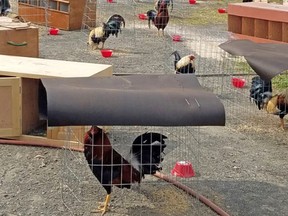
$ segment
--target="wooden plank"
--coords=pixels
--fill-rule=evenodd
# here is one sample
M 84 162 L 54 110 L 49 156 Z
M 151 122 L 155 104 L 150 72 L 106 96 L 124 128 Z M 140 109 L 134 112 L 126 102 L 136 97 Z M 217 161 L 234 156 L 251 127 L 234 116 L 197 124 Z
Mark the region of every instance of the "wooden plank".
M 0 132 L 1 136 L 17 136 L 21 135 L 22 130 L 21 123 L 21 114 L 22 112 L 20 86 L 21 88 L 21 82 L 20 78 L 1 78 L 0 81 L 0 105 L 1 103 L 0 112 Z
M 230 15 L 228 15 L 228 31 L 236 33 L 241 33 L 242 31 L 242 17 L 238 16 Z
M 250 36 L 254 36 L 254 23 L 255 19 L 246 17 L 242 17 L 242 34 Z
M 0 62 L 1 60 L 0 69 L 0 75 L 11 76 L 16 76 L 29 78 L 33 78 L 56 77 L 81 77 L 104 76 L 112 76 L 112 66 L 110 65 L 89 63 L 78 62 L 57 60 L 36 58 L 19 57 L 17 56 L 0 55 Z
M 268 20 L 288 23 L 288 5 L 282 5 L 269 3 L 269 4 L 258 2 L 249 2 L 245 3 L 232 3 L 228 4 L 228 9 L 227 7 L 228 14 L 237 16 L 248 17 L 252 18 Z
M 280 22 L 269 21 L 268 24 L 268 39 L 279 41 L 282 41 L 282 23 Z
M 259 19 L 255 19 L 255 21 L 254 26 L 255 24 L 254 32 L 254 36 L 257 37 L 268 39 L 268 21 L 266 20 Z
M 28 134 L 32 130 L 39 127 L 41 123 L 40 119 L 39 118 L 38 95 L 39 89 L 38 91 L 39 85 L 39 79 L 34 79 L 22 78 L 22 93 L 21 91 L 22 97 L 22 134 Z

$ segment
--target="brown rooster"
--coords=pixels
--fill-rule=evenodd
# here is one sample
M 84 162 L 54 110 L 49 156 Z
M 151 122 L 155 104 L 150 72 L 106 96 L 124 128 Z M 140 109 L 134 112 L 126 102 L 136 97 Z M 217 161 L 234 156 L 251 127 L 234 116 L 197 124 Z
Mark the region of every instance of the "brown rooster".
M 148 23 L 148 27 L 150 28 L 151 24 L 150 26 L 151 20 L 155 26 L 158 30 L 158 36 L 159 34 L 159 30 L 162 29 L 162 34 L 164 37 L 164 30 L 166 27 L 169 21 L 169 17 L 168 8 L 167 8 L 168 6 L 167 1 L 163 0 L 161 0 L 160 7 L 159 5 L 158 12 L 155 10 L 151 10 L 147 11 Z
M 280 127 L 285 130 L 284 117 L 287 113 L 288 115 L 288 89 L 285 90 L 279 94 L 277 94 L 273 96 L 268 100 L 267 101 L 265 106 L 268 113 L 273 113 L 271 114 L 279 115 L 280 119 Z
M 84 140 L 84 154 L 91 170 L 106 191 L 107 195 L 104 204 L 100 205 L 94 212 L 101 212 L 103 216 L 107 212 L 111 196 L 112 186 L 114 185 L 120 188 L 131 188 L 132 183 L 140 183 L 142 178 L 144 178 L 144 174 L 154 174 L 162 168 L 158 165 L 163 161 L 162 154 L 166 145 L 164 140 L 168 137 L 158 133 L 145 133 L 137 137 L 133 143 L 130 152 L 129 162 L 122 157 L 118 152 L 113 149 L 107 136 L 98 126 L 92 126 L 90 130 L 85 133 Z

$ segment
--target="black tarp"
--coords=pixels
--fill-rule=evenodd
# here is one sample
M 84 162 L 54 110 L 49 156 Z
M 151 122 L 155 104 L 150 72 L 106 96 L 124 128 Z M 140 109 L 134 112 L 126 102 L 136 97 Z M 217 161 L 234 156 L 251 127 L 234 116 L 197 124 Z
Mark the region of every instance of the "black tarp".
M 220 48 L 233 55 L 240 56 L 244 56 L 247 62 L 254 71 L 264 80 L 270 80 L 274 77 L 280 74 L 284 71 L 288 70 L 288 44 L 281 43 L 256 43 L 252 41 L 248 40 L 231 40 L 226 42 L 219 45 Z
M 191 74 L 185 75 L 132 75 L 105 77 L 73 78 L 45 78 L 41 79 L 45 90 L 40 95 L 47 95 L 47 100 L 41 100 L 48 109 L 41 113 L 47 113 L 48 121 L 49 126 L 97 125 L 125 125 L 160 126 L 194 126 L 217 125 L 221 126 L 225 125 L 225 113 L 224 106 L 214 94 L 203 89 L 199 83 L 195 75 Z

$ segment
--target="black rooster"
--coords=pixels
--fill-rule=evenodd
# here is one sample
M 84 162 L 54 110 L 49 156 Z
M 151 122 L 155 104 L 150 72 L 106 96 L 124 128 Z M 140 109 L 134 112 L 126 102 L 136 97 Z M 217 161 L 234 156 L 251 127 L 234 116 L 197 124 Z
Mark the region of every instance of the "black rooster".
M 101 41 L 102 42 L 102 46 L 101 49 L 105 48 L 104 47 L 104 44 L 107 39 L 110 35 L 118 37 L 118 33 L 120 32 L 121 34 L 121 26 L 125 27 L 125 22 L 124 18 L 121 15 L 115 14 L 110 17 L 109 18 L 106 23 L 103 23 L 102 26 L 92 29 L 89 34 L 88 41 L 87 43 L 91 46 L 93 50 L 98 48 L 98 47 Z
M 141 169 L 142 174 L 155 174 L 157 170 L 158 172 L 162 168 L 158 166 L 163 160 L 162 154 L 166 146 L 165 142 L 166 136 L 158 133 L 152 133 L 154 132 L 147 133 L 147 132 L 137 137 L 133 142 L 130 153 L 133 157 L 136 157 L 137 161 L 141 164 L 142 170 Z
M 174 68 L 177 74 L 188 74 L 195 73 L 195 65 L 194 61 L 195 57 L 193 54 L 187 55 L 181 58 L 180 53 L 179 55 L 178 51 L 174 51 L 171 55 L 174 55 L 175 58 L 174 63 Z
M 90 130 L 85 133 L 84 140 L 84 155 L 91 170 L 106 191 L 107 195 L 104 204 L 103 204 L 97 208 L 96 212 L 101 212 L 103 216 L 109 209 L 109 205 L 111 197 L 112 187 L 113 185 L 121 188 L 131 188 L 132 183 L 141 183 L 141 179 L 144 178 L 144 174 L 155 174 L 156 171 L 160 170 L 159 164 L 163 159 L 161 154 L 166 146 L 163 139 L 167 138 L 166 136 L 155 133 L 146 133 L 136 138 L 130 150 L 130 157 L 124 159 L 112 146 L 107 135 L 103 131 L 103 130 L 96 126 L 92 126 Z
M 272 85 L 271 81 L 267 81 L 263 80 L 258 76 L 256 76 L 252 78 L 252 79 L 250 91 L 250 98 L 254 101 L 257 106 L 259 110 L 264 108 L 264 104 L 272 97 Z

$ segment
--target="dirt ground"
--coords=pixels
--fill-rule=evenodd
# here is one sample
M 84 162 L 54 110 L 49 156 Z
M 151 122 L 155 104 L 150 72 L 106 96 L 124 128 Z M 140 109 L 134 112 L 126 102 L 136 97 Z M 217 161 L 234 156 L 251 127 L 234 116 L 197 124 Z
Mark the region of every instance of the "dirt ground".
M 86 45 L 88 31 L 62 31 L 56 36 L 48 36 L 45 28 L 40 27 L 40 58 L 108 64 L 113 64 L 115 74 L 129 73 L 127 74 L 145 73 L 170 74 L 174 73 L 170 53 L 176 49 L 183 55 L 192 51 L 197 57 L 196 73 L 204 87 L 216 93 L 224 104 L 226 112 L 226 127 L 211 127 L 191 128 L 192 134 L 184 133 L 189 146 L 180 145 L 174 140 L 167 143 L 170 148 L 164 159 L 163 172 L 168 175 L 178 153 L 195 162 L 196 177 L 188 179 L 177 179 L 214 202 L 231 215 L 240 216 L 253 216 L 257 215 L 278 216 L 288 215 L 288 163 L 287 159 L 288 145 L 288 132 L 278 128 L 279 119 L 258 110 L 248 99 L 249 86 L 242 89 L 234 89 L 230 84 L 230 76 L 200 76 L 211 74 L 225 73 L 231 69 L 230 63 L 216 45 L 230 38 L 225 25 L 191 26 L 183 26 L 175 24 L 168 25 L 165 37 L 158 37 L 156 28 L 148 29 L 146 21 L 137 20 L 137 14 L 143 7 L 126 10 L 113 4 L 106 6 L 103 1 L 99 8 L 108 8 L 111 13 L 123 11 L 127 24 L 118 38 L 109 38 L 104 45 L 113 50 L 113 57 L 104 59 L 98 51 L 91 51 Z M 104 199 L 105 191 L 91 173 L 81 152 L 72 152 L 68 150 L 22 146 L 0 145 L 0 216 L 37 215 L 43 216 L 78 215 L 101 215 L 90 213 L 96 204 Z M 198 200 L 170 184 L 153 177 L 147 177 L 141 187 L 136 186 L 129 190 L 115 188 L 112 196 L 111 211 L 106 215 L 155 215 L 188 216 L 199 215 L 218 215 Z M 197 12 L 197 7 L 190 8 L 180 0 L 171 16 L 171 19 L 185 19 L 185 14 Z M 170 35 L 180 32 L 185 38 L 179 43 L 172 42 Z M 153 4 L 144 1 L 143 9 Z M 102 11 L 103 22 L 108 16 Z M 190 143 L 190 139 L 198 141 Z M 246 76 L 247 81 L 252 77 Z

